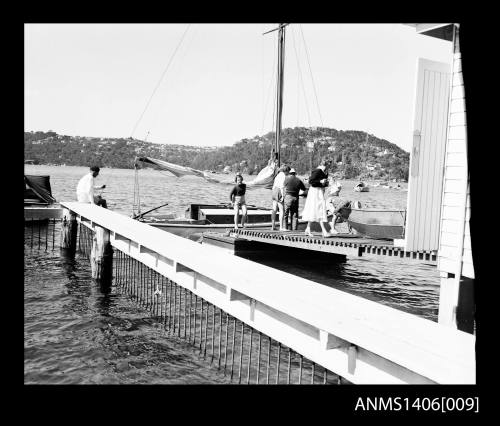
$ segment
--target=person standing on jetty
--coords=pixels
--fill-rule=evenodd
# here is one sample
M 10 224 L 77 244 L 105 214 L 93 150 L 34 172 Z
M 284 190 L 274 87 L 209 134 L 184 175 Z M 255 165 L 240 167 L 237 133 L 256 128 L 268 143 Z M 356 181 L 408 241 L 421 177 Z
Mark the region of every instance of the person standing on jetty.
M 291 230 L 296 231 L 297 229 L 299 202 L 299 194 L 300 190 L 305 191 L 306 189 L 304 183 L 296 175 L 295 169 L 291 168 L 284 182 L 284 214 L 283 218 L 284 226 L 287 230 L 289 229 L 288 218 L 290 214 Z
M 328 185 L 328 169 L 331 163 L 331 159 L 324 158 L 316 169 L 312 171 L 309 180 L 309 189 L 305 204 L 302 213 L 302 219 L 308 221 L 305 231 L 305 235 L 312 236 L 310 228 L 311 222 L 319 222 L 322 230 L 322 237 L 328 237 L 338 233 L 334 228 L 329 233 L 326 229 L 324 223 L 328 222 L 327 215 L 327 211 L 325 195 L 325 189 Z
M 275 178 L 272 189 L 272 201 L 271 222 L 272 220 L 271 230 L 275 231 L 275 225 L 276 213 L 278 209 L 279 211 L 280 231 L 287 230 L 283 223 L 284 207 L 284 182 L 289 173 L 290 169 L 289 165 L 283 165 L 278 173 Z
M 78 202 L 95 204 L 102 207 L 107 208 L 106 200 L 101 197 L 101 195 L 94 195 L 94 190 L 99 189 L 104 189 L 107 185 L 97 186 L 94 185 L 96 176 L 98 176 L 100 169 L 98 166 L 92 166 L 89 173 L 84 176 L 79 180 L 76 191 L 77 197 Z
M 238 229 L 239 217 L 239 210 L 241 206 L 242 211 L 242 215 L 241 224 L 244 229 L 247 213 L 247 209 L 245 200 L 246 186 L 243 182 L 243 178 L 241 174 L 237 173 L 235 179 L 236 184 L 233 188 L 230 194 L 230 199 L 233 204 L 234 212 L 234 229 Z

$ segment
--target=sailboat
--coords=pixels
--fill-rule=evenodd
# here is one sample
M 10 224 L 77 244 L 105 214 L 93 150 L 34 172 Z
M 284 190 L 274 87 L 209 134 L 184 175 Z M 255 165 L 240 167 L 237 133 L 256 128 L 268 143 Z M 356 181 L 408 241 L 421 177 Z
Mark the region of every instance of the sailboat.
M 226 232 L 234 227 L 234 211 L 230 205 L 224 203 L 218 204 L 190 204 L 186 209 L 183 217 L 174 217 L 170 215 L 149 214 L 165 205 L 158 206 L 143 213 L 140 212 L 140 201 L 137 200 L 138 211 L 133 213 L 133 218 L 174 234 L 193 239 L 197 238 L 205 231 Z M 276 122 L 275 143 L 267 166 L 261 170 L 255 179 L 246 183 L 248 191 L 254 188 L 262 188 L 271 189 L 280 165 L 280 143 L 281 129 L 283 78 L 284 64 L 284 50 L 285 28 L 287 24 L 280 24 L 278 28 L 263 34 L 278 30 L 278 70 L 277 85 Z M 161 170 L 166 171 L 179 178 L 188 175 L 200 177 L 212 183 L 227 184 L 212 177 L 206 172 L 156 159 L 149 157 L 138 157 L 134 163 L 136 174 L 134 193 L 138 195 L 138 177 L 139 163 L 153 165 Z M 271 209 L 251 205 L 247 205 L 247 213 L 246 228 L 269 228 L 271 224 Z

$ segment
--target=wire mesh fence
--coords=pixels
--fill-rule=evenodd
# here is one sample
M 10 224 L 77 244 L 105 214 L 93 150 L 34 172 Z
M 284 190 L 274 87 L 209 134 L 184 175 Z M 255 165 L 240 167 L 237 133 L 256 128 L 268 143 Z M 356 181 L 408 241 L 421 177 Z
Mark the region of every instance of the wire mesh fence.
M 334 384 L 347 383 L 344 379 L 301 355 L 297 352 L 253 328 L 185 288 L 119 250 L 115 250 L 114 267 L 115 285 L 132 298 L 141 307 L 149 311 L 154 318 L 163 325 L 168 334 L 189 342 L 207 362 L 220 369 L 236 383 L 243 384 Z
M 30 219 L 25 219 L 24 224 L 24 248 L 26 252 L 39 251 L 52 251 L 59 248 L 59 238 L 61 225 L 61 219 L 54 218 L 41 220 L 32 218 Z

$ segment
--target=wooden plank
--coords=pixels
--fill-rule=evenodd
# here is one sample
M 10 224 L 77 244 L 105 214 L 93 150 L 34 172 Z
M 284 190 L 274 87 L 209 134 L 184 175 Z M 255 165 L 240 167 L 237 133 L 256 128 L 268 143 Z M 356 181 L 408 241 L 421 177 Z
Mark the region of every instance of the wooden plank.
M 439 256 L 445 258 L 455 261 L 455 271 L 456 269 L 456 261 L 459 255 L 458 249 L 455 243 L 453 246 L 449 246 L 443 245 L 441 242 L 439 252 Z
M 463 206 L 463 194 L 451 193 L 445 191 L 444 193 L 443 200 L 443 206 L 459 207 Z
M 462 194 L 463 190 L 463 180 L 464 178 L 461 174 L 460 176 L 457 180 L 456 178 L 453 179 L 449 177 L 445 177 L 444 186 L 444 191 L 447 193 Z
M 463 185 L 464 181 L 466 179 L 465 172 L 465 167 L 461 166 L 447 166 L 445 170 L 445 178 L 448 179 L 454 179 L 458 180 L 458 179 L 462 180 L 462 184 Z M 461 194 L 463 191 L 463 186 L 460 192 Z
M 461 139 L 465 140 L 466 138 L 466 127 L 464 126 L 453 126 L 455 127 L 450 127 L 449 130 L 448 137 L 451 139 Z
M 446 157 L 446 163 L 447 167 L 465 167 L 467 164 L 467 157 L 465 152 L 461 152 L 451 153 L 449 151 Z
M 448 153 L 466 153 L 466 143 L 464 138 L 460 139 L 448 139 L 447 152 Z
M 451 100 L 450 107 L 450 113 L 465 112 L 466 110 L 466 106 L 465 99 L 463 98 L 458 98 L 460 99 L 455 99 Z
M 452 86 L 455 86 L 464 85 L 462 72 L 461 71 L 459 72 L 455 72 L 453 73 Z
M 451 127 L 458 126 L 464 126 L 466 125 L 466 121 L 465 112 L 461 111 L 457 112 L 455 112 L 450 114 L 449 126 Z
M 441 244 L 445 246 L 456 247 L 457 240 L 458 238 L 458 234 L 456 233 L 441 232 Z
M 462 207 L 450 206 L 443 206 L 442 215 L 443 219 L 448 219 L 459 220 L 462 216 Z
M 474 279 L 475 277 L 474 268 L 472 263 L 464 262 L 462 266 L 462 276 Z
M 452 87 L 451 94 L 451 98 L 452 100 L 457 99 L 465 99 L 465 95 L 464 86 L 462 85 L 458 86 L 456 86 Z
M 471 245 L 470 234 L 464 234 L 464 247 L 463 245 L 464 250 L 468 250 L 470 252 L 472 248 Z M 471 258 L 471 263 L 472 261 L 472 256 Z
M 470 243 L 470 239 L 466 238 L 464 240 L 463 260 L 463 262 L 471 264 L 473 264 L 472 252 L 471 250 Z M 465 246 L 466 242 L 468 247 Z
M 456 262 L 455 260 L 448 257 L 443 256 L 439 256 L 438 259 L 438 268 L 441 272 L 450 273 L 454 273 L 455 270 L 456 272 Z
M 442 224 L 442 229 L 441 227 L 442 232 L 452 233 L 457 234 L 459 233 L 461 228 L 460 226 L 460 222 L 459 220 L 449 219 L 443 219 Z

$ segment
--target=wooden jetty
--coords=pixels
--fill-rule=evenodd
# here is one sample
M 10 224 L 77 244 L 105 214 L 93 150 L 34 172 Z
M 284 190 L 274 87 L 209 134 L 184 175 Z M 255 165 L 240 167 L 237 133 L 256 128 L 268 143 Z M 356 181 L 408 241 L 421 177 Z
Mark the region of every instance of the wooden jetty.
M 157 229 L 112 211 L 88 204 L 68 202 L 62 202 L 66 219 L 90 230 L 93 234 L 92 263 L 104 270 L 113 257 L 104 255 L 111 248 L 119 251 L 141 263 L 211 304 L 243 322 L 255 330 L 280 342 L 315 363 L 343 377 L 351 383 L 475 383 L 475 336 L 386 306 L 321 285 L 309 280 L 256 263 Z M 71 242 L 66 240 L 66 246 L 70 248 Z
M 315 251 L 347 256 L 354 256 L 375 257 L 386 256 L 408 260 L 421 261 L 435 265 L 437 264 L 437 251 L 407 251 L 402 247 L 394 246 L 393 241 L 371 239 L 349 234 L 340 234 L 326 238 L 322 237 L 320 233 L 313 233 L 312 237 L 304 234 L 304 232 L 296 231 L 272 231 L 267 229 L 251 230 L 242 228 L 232 231 L 230 235 L 239 238 L 243 238 L 250 241 Z

